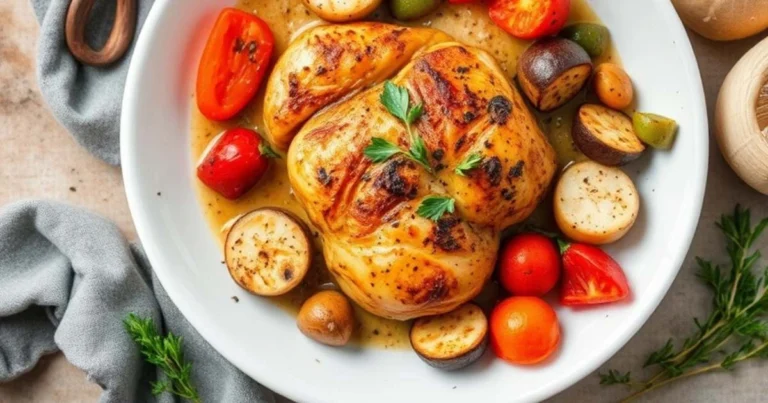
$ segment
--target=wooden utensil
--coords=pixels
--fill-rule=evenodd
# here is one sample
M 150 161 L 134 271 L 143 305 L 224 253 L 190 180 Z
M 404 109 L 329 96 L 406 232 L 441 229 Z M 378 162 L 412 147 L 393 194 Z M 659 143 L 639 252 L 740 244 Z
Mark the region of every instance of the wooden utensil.
M 716 136 L 724 157 L 737 174 L 748 184 L 761 193 L 768 194 L 768 37 L 759 43 L 740 60 L 726 78 L 721 89 L 715 112 Z
M 82 63 L 94 66 L 106 66 L 121 58 L 127 51 L 132 41 L 136 28 L 137 0 L 117 0 L 117 8 L 114 23 L 108 39 L 100 50 L 95 50 L 86 42 L 85 35 L 87 25 L 95 0 L 72 0 L 69 6 L 65 26 L 65 34 L 68 47 L 75 58 Z

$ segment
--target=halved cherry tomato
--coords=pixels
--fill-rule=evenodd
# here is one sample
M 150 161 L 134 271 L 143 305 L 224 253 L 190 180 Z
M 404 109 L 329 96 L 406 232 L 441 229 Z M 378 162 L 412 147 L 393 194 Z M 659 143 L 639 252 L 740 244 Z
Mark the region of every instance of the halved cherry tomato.
M 561 30 L 567 21 L 570 10 L 571 0 L 490 0 L 489 9 L 489 16 L 497 25 L 513 36 L 523 39 L 534 39 L 555 34 Z
M 583 244 L 571 244 L 560 242 L 563 264 L 563 277 L 560 302 L 564 305 L 574 306 L 606 303 L 618 301 L 627 297 L 630 292 L 629 286 L 623 270 L 616 261 L 600 248 Z
M 492 349 L 498 357 L 515 364 L 533 364 L 543 361 L 555 351 L 560 342 L 560 328 L 556 313 L 546 302 L 537 297 L 510 297 L 496 306 L 491 315 L 490 322 L 490 340 Z
M 199 65 L 196 88 L 198 108 L 205 117 L 214 120 L 225 120 L 231 118 L 244 108 L 256 93 L 268 68 L 274 46 L 274 39 L 271 31 L 264 21 L 252 14 L 233 8 L 225 8 L 220 14 L 209 37 Z
M 516 236 L 507 242 L 503 247 L 500 258 L 499 271 L 499 280 L 505 289 L 513 295 L 526 296 L 542 296 L 554 288 L 560 276 L 560 255 L 551 239 L 542 235 L 529 233 Z
M 269 158 L 277 156 L 255 131 L 243 128 L 234 128 L 226 131 L 219 136 L 209 148 L 197 167 L 197 176 L 207 186 L 228 199 L 234 200 L 240 197 L 253 187 L 265 174 L 269 166 Z

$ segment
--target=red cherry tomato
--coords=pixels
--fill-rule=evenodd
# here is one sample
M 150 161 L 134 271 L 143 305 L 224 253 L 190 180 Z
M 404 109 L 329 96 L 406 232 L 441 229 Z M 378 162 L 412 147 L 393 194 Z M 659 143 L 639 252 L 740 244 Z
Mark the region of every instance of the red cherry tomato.
M 500 257 L 499 280 L 503 287 L 513 295 L 526 296 L 542 296 L 554 288 L 560 276 L 560 255 L 551 239 L 542 235 L 530 233 L 516 236 L 507 242 L 504 246 Z
M 492 349 L 498 357 L 515 364 L 533 364 L 543 361 L 555 351 L 560 341 L 560 328 L 556 313 L 546 302 L 537 297 L 510 297 L 496 306 L 491 315 L 490 322 L 490 340 Z
M 220 14 L 209 37 L 199 65 L 196 88 L 196 94 L 198 107 L 202 114 L 211 120 L 225 120 L 233 117 L 246 106 L 256 93 L 269 66 L 274 44 L 272 32 L 264 21 L 252 14 L 233 8 L 225 8 Z
M 263 152 L 265 148 L 259 135 L 254 131 L 243 128 L 234 128 L 226 131 L 210 146 L 208 151 L 199 164 L 197 170 L 197 176 L 203 183 L 226 198 L 234 200 L 246 193 L 263 177 L 269 166 L 269 159 Z
M 448 0 L 449 3 L 454 4 L 461 4 L 474 3 L 480 1 L 478 0 Z
M 555 34 L 561 30 L 567 21 L 570 10 L 571 0 L 490 0 L 489 7 L 489 16 L 497 25 L 513 36 L 523 39 L 534 39 Z
M 573 306 L 606 303 L 618 301 L 627 297 L 631 291 L 624 273 L 619 264 L 600 248 L 583 244 L 571 244 L 561 243 L 563 266 L 563 277 L 560 302 L 564 305 Z

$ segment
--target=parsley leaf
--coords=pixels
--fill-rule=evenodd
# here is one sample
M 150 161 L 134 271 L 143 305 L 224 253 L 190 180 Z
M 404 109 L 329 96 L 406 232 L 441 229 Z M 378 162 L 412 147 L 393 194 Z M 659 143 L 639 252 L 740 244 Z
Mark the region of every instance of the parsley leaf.
M 381 102 L 389 112 L 392 115 L 406 122 L 408 122 L 409 111 L 408 111 L 410 99 L 409 98 L 409 94 L 406 88 L 396 85 L 390 81 L 385 81 L 384 90 L 379 98 Z
M 409 150 L 405 151 L 394 144 L 381 138 L 372 137 L 371 144 L 364 149 L 364 154 L 375 163 L 383 162 L 396 154 L 403 153 L 410 159 L 421 165 L 430 173 L 434 172 L 429 162 L 428 151 L 424 140 L 413 131 L 411 125 L 421 117 L 423 113 L 423 107 L 422 103 L 410 108 L 410 98 L 407 89 L 388 81 L 384 84 L 384 90 L 380 97 L 380 101 L 391 114 L 404 122 L 409 135 L 411 144 Z
M 371 144 L 364 149 L 364 155 L 375 163 L 383 162 L 395 155 L 404 151 L 398 147 L 398 146 L 382 138 L 376 137 L 371 138 Z
M 408 125 L 412 124 L 420 118 L 423 114 L 423 104 L 420 103 L 415 106 L 409 110 L 408 110 L 405 121 Z
M 478 153 L 472 153 L 465 158 L 462 162 L 457 165 L 454 171 L 457 175 L 463 176 L 467 176 L 467 172 L 476 168 L 479 166 L 483 159 L 482 155 Z
M 423 140 L 420 136 L 413 136 L 409 153 L 412 159 L 420 164 L 426 168 L 430 173 L 432 170 L 428 160 L 428 152 L 425 144 Z
M 281 159 L 281 158 L 280 154 L 279 154 L 273 150 L 269 144 L 263 140 L 262 140 L 260 144 L 259 145 L 259 150 L 260 154 L 268 158 L 275 159 Z
M 446 213 L 454 213 L 455 209 L 455 200 L 449 197 L 437 196 L 427 196 L 420 205 L 417 210 L 417 214 L 422 217 L 429 219 L 433 221 L 437 221 Z

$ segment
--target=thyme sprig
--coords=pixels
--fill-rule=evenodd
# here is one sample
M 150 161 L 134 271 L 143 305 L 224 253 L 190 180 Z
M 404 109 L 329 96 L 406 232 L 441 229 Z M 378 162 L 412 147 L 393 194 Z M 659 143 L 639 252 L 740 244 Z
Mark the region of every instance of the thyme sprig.
M 737 205 L 732 215 L 723 215 L 717 225 L 726 238 L 726 249 L 730 259 L 728 270 L 708 260 L 696 258 L 699 269 L 698 277 L 708 285 L 713 292 L 712 310 L 706 320 L 693 319 L 695 326 L 694 333 L 678 344 L 671 338 L 660 348 L 649 355 L 643 367 L 656 368 L 656 374 L 644 381 L 633 382 L 629 372 L 623 373 L 612 369 L 605 373 L 600 373 L 600 383 L 604 385 L 626 384 L 634 391 L 623 401 L 630 401 L 642 395 L 676 381 L 701 374 L 719 370 L 728 370 L 747 359 L 768 359 L 768 269 L 757 270 L 756 265 L 761 256 L 760 250 L 754 250 L 754 244 L 768 225 L 768 219 L 763 219 L 753 228 L 749 211 Z
M 194 403 L 200 403 L 201 400 L 197 391 L 191 380 L 192 365 L 185 360 L 182 348 L 182 338 L 169 333 L 164 337 L 158 334 L 152 318 L 142 318 L 132 313 L 124 321 L 124 326 L 131 337 L 139 346 L 140 350 L 146 361 L 158 367 L 164 372 L 168 379 L 167 381 L 159 381 L 152 384 L 152 392 L 155 396 L 165 392 L 171 393 Z

